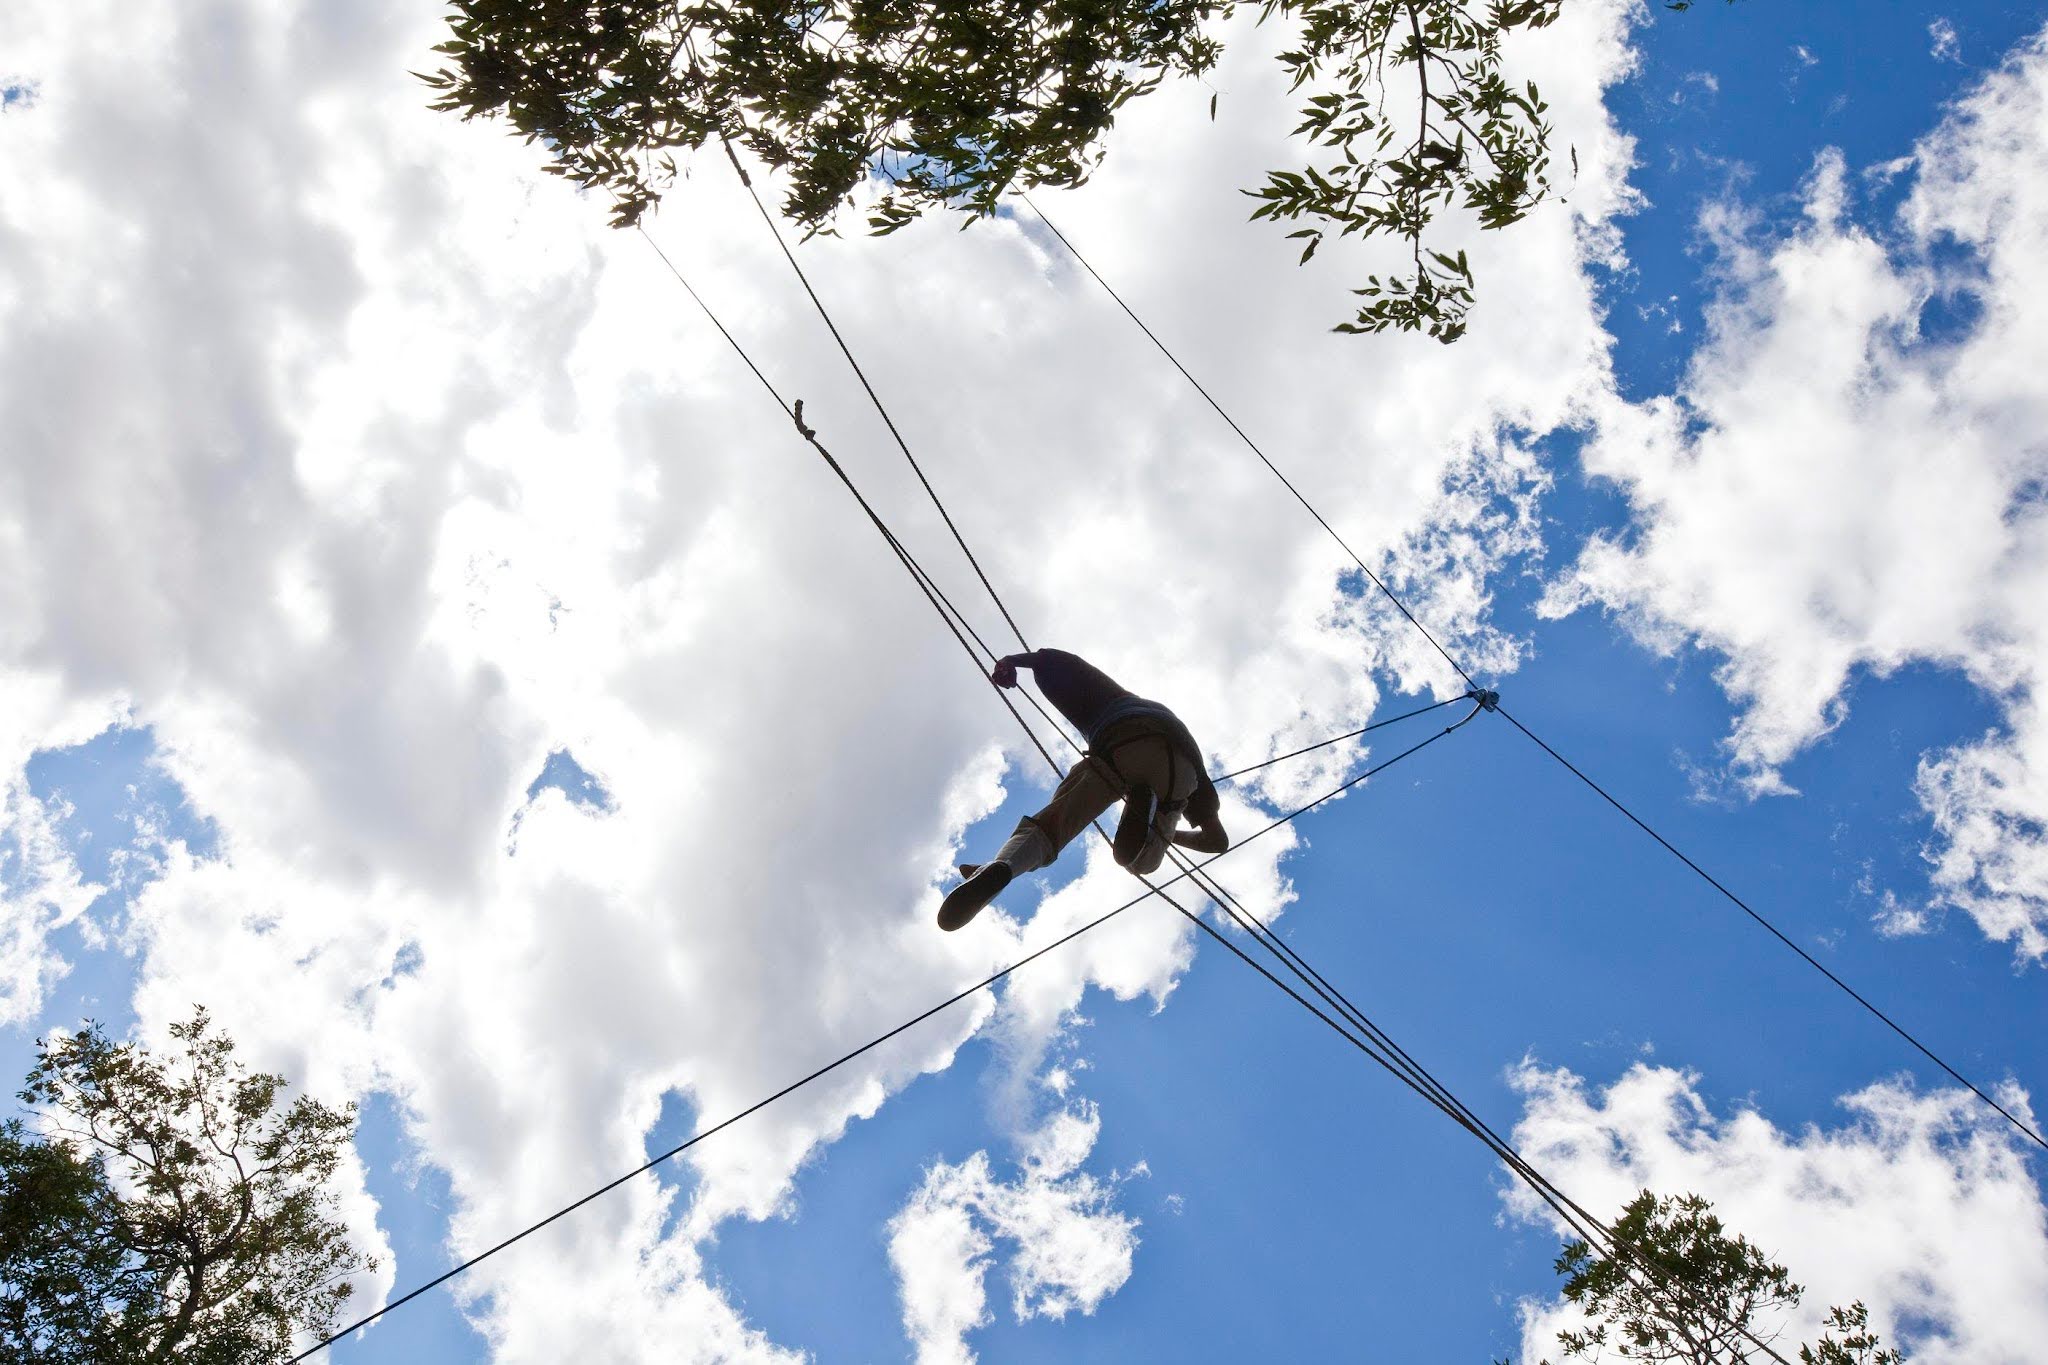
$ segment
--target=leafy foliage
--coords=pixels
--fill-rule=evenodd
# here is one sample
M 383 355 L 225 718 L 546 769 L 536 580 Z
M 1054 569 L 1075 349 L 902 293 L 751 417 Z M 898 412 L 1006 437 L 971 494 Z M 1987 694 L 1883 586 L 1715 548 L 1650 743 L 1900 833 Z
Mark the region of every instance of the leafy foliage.
M 1369 300 L 1340 332 L 1425 329 L 1445 342 L 1461 336 L 1475 285 L 1466 254 L 1429 250 L 1423 241 L 1434 217 L 1459 198 L 1485 228 L 1499 229 L 1521 220 L 1547 193 L 1549 123 L 1536 86 L 1512 87 L 1501 74 L 1500 39 L 1511 30 L 1543 28 L 1556 20 L 1562 0 L 1499 0 L 1479 15 L 1458 0 L 1369 0 L 1349 5 L 1314 4 L 1298 8 L 1303 21 L 1300 44 L 1279 58 L 1292 72 L 1294 89 L 1324 81 L 1335 87 L 1308 97 L 1297 135 L 1340 154 L 1321 168 L 1269 173 L 1252 216 L 1320 221 L 1289 235 L 1306 240 L 1301 261 L 1311 258 L 1330 228 L 1341 234 L 1384 234 L 1409 241 L 1414 266 L 1408 278 L 1373 276 L 1357 293 Z M 1389 115 L 1387 64 L 1413 72 L 1413 106 Z M 1291 0 L 1266 0 L 1265 13 L 1288 12 Z
M 731 138 L 792 177 L 785 212 L 815 230 L 876 170 L 893 184 L 874 212 L 873 226 L 890 231 L 934 203 L 990 214 L 1010 183 L 1069 185 L 1084 181 L 1116 110 L 1171 71 L 1196 74 L 1211 68 L 1220 49 L 1199 31 L 1217 0 L 994 0 L 972 6 L 902 0 L 743 0 L 686 5 L 673 0 L 456 0 L 451 40 L 437 47 L 455 66 L 422 78 L 445 94 L 434 106 L 470 117 L 503 114 L 526 138 L 547 143 L 559 174 L 613 195 L 616 225 L 635 224 L 675 174 L 665 150 Z
M 468 117 L 500 117 L 551 153 L 550 171 L 611 196 L 614 226 L 635 225 L 675 179 L 674 152 L 719 140 L 740 145 L 789 177 L 783 212 L 811 233 L 832 231 L 831 218 L 874 176 L 883 186 L 868 218 L 874 232 L 893 232 L 934 206 L 988 217 L 1011 188 L 1081 185 L 1099 164 L 1117 111 L 1171 77 L 1202 77 L 1221 55 L 1211 24 L 1236 8 L 1231 0 L 827 0 L 454 0 L 450 39 L 435 48 L 449 63 L 421 78 L 440 93 L 433 107 Z M 1507 80 L 1500 55 L 1504 36 L 1553 23 L 1562 0 L 1263 0 L 1259 16 L 1295 24 L 1299 40 L 1280 58 L 1305 100 L 1297 135 L 1331 154 L 1322 164 L 1268 173 L 1252 217 L 1303 221 L 1304 263 L 1329 233 L 1405 241 L 1412 268 L 1356 290 L 1365 301 L 1338 331 L 1424 330 L 1447 343 L 1462 335 L 1475 284 L 1465 253 L 1433 249 L 1429 236 L 1446 210 L 1469 211 L 1484 229 L 1516 223 L 1548 194 L 1550 123 L 1536 87 Z
M 1867 1308 L 1859 1301 L 1846 1308 L 1831 1308 L 1828 1317 L 1828 1331 L 1814 1347 L 1802 1346 L 1800 1352 L 1801 1365 L 1904 1365 L 1904 1357 L 1898 1351 L 1882 1347 L 1879 1337 L 1869 1328 Z M 1835 1337 L 1836 1332 L 1844 1333 L 1840 1340 Z
M 34 1140 L 17 1119 L 0 1128 L 0 1359 L 56 1365 L 123 1359 L 137 1354 L 124 1347 L 133 1337 L 132 1320 L 150 1316 L 150 1283 L 136 1272 L 120 1246 L 105 1233 L 114 1199 L 101 1163 L 80 1157 L 65 1146 Z
M 1752 1358 L 1744 1335 L 1759 1314 L 1795 1307 L 1803 1291 L 1786 1272 L 1740 1235 L 1730 1239 L 1706 1200 L 1696 1195 L 1658 1199 L 1645 1190 L 1612 1226 L 1614 1245 L 1627 1251 L 1615 1257 L 1604 1256 L 1580 1239 L 1566 1244 L 1554 1267 L 1565 1278 L 1564 1296 L 1591 1319 L 1586 1330 L 1559 1333 L 1566 1357 L 1595 1358 L 1611 1340 L 1625 1360 L 1697 1362 L 1744 1361 Z
M 349 1278 L 374 1264 L 351 1248 L 325 1187 L 353 1130 L 353 1108 L 334 1110 L 302 1095 L 281 1106 L 284 1078 L 245 1070 L 203 1010 L 171 1030 L 178 1047 L 165 1059 L 111 1040 L 96 1025 L 44 1044 L 20 1098 L 40 1109 L 49 1140 L 32 1139 L 17 1121 L 0 1133 L 0 1358 L 60 1365 L 173 1361 L 199 1365 L 237 1365 L 285 1358 L 295 1331 L 327 1331 L 351 1290 Z
M 1611 1346 L 1620 1360 L 1707 1365 L 1735 1365 L 1770 1358 L 1762 1346 L 1777 1334 L 1771 1320 L 1797 1306 L 1804 1292 L 1787 1271 L 1739 1234 L 1731 1236 L 1706 1199 L 1693 1194 L 1661 1198 L 1643 1190 L 1612 1226 L 1612 1256 L 1579 1239 L 1566 1243 L 1556 1261 L 1566 1301 L 1585 1312 L 1587 1327 L 1558 1333 L 1565 1359 L 1600 1360 Z M 1901 1354 L 1881 1347 L 1861 1303 L 1829 1311 L 1827 1332 L 1815 1346 L 1799 1348 L 1802 1365 L 1904 1365 Z

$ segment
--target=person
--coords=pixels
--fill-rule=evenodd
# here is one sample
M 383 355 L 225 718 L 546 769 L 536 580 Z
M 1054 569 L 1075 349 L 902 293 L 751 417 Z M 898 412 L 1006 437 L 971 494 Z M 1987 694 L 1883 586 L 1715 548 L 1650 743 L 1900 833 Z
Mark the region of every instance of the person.
M 1140 877 L 1158 868 L 1169 843 L 1210 855 L 1229 848 L 1216 791 L 1205 770 L 1201 750 L 1182 721 L 1164 705 L 1135 695 L 1079 656 L 1058 649 L 1041 649 L 1002 658 L 993 668 L 990 680 L 1003 689 L 1018 687 L 1018 668 L 1030 668 L 1044 697 L 1086 738 L 1087 749 L 1038 813 L 1023 817 L 1007 841 L 988 863 L 961 865 L 964 880 L 945 897 L 938 914 L 939 927 L 952 932 L 968 923 L 1018 876 L 1051 864 L 1068 843 L 1120 799 L 1124 806 L 1112 844 L 1116 861 Z M 1184 816 L 1195 828 L 1178 829 Z

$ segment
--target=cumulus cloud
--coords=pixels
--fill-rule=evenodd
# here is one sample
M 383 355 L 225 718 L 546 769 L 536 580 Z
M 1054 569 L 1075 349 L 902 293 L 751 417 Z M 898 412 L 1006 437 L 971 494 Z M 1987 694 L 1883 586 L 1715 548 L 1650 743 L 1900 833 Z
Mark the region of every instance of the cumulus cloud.
M 898 1278 L 906 1331 L 922 1365 L 961 1365 L 976 1359 L 966 1342 L 967 1333 L 990 1322 L 985 1283 L 993 1252 L 1008 1247 L 1012 1313 L 1019 1322 L 1038 1317 L 1060 1318 L 1073 1311 L 1090 1314 L 1130 1277 L 1137 1244 L 1136 1221 L 1113 1210 L 1115 1179 L 1106 1181 L 1080 1169 L 1096 1143 L 1101 1121 L 1096 1107 L 1084 1101 L 1057 1113 L 1026 1143 L 1015 1180 L 998 1179 L 984 1150 L 957 1164 L 936 1163 L 889 1226 L 889 1254 Z
M 1836 151 L 1819 157 L 1806 189 L 1804 221 L 1787 233 L 1769 231 L 1735 205 L 1716 205 L 1703 224 L 1718 254 L 1720 281 L 1707 336 L 1678 392 L 1639 404 L 1607 403 L 1585 452 L 1586 468 L 1624 490 L 1633 512 L 1625 534 L 1595 536 L 1546 598 L 1553 615 L 1596 605 L 1617 613 L 1644 642 L 1666 653 L 1697 647 L 1720 657 L 1717 678 L 1741 711 L 1726 748 L 1735 775 L 1755 793 L 1786 791 L 1781 766 L 1845 719 L 1854 680 L 1922 662 L 1960 671 L 2004 708 L 2001 728 L 1926 757 L 1917 787 L 1935 832 L 1930 851 L 1936 902 L 1966 909 L 1985 933 L 2037 961 L 2048 951 L 2048 722 L 2042 715 L 2048 668 L 2048 509 L 2040 494 L 2048 474 L 2048 381 L 2030 358 L 2048 351 L 2048 136 L 2048 47 L 2038 35 L 1967 95 L 1916 148 L 1910 190 L 1892 222 L 1876 229 L 1857 220 L 1858 181 Z
M 1601 1093 L 1568 1071 L 1525 1062 L 1512 1076 L 1526 1103 L 1512 1139 L 1525 1157 L 1586 1207 L 1609 1218 L 1641 1190 L 1704 1195 L 1728 1224 L 1786 1267 L 1807 1292 L 1800 1308 L 1783 1324 L 1788 1341 L 1817 1339 L 1828 1306 L 1864 1301 L 1883 1339 L 1925 1365 L 2013 1365 L 2035 1357 L 2048 1325 L 2048 1214 L 2015 1135 L 1965 1090 L 1920 1092 L 1906 1082 L 1881 1082 L 1843 1098 L 1848 1123 L 1787 1133 L 1754 1109 L 1718 1116 L 1699 1092 L 1699 1077 L 1672 1068 L 1637 1065 Z M 1575 1322 L 1559 1298 L 1522 1303 L 1522 1361 L 1556 1358 L 1556 1331 Z M 1550 1226 L 1549 1211 L 1518 1185 L 1505 1195 L 1512 1218 Z M 2025 1097 L 2010 1086 L 2000 1100 L 2024 1113 Z
M 6 108 L 0 202 L 0 509 L 0 666 L 25 708 L 0 774 L 129 713 L 218 839 L 216 857 L 168 856 L 126 926 L 144 1034 L 203 1000 L 252 1057 L 330 1097 L 392 1096 L 415 1159 L 449 1175 L 452 1247 L 471 1250 L 637 1163 L 666 1096 L 719 1118 L 1130 892 L 1102 862 L 1042 903 L 1025 887 L 972 935 L 932 932 L 937 883 L 968 825 L 1041 776 L 847 503 L 646 251 L 498 129 L 429 114 L 412 78 L 443 20 L 408 0 L 297 9 L 221 0 L 148 11 L 90 0 L 0 10 L 0 45 L 28 98 Z M 1177 707 L 1218 757 L 1255 757 L 1359 722 L 1389 676 L 1408 689 L 1451 685 L 1440 659 L 1346 584 L 1344 562 L 1028 219 L 946 225 L 805 246 L 817 279 L 1023 622 Z M 1492 558 L 1528 547 L 1540 472 L 1509 436 L 1566 422 L 1605 384 L 1605 346 L 1584 265 L 1610 255 L 1631 152 L 1600 101 L 1629 65 L 1630 4 L 1579 6 L 1524 50 L 1581 165 L 1572 200 L 1470 247 L 1488 296 L 1457 349 L 1402 337 L 1362 345 L 1324 332 L 1365 259 L 1332 252 L 1298 271 L 1285 241 L 1245 222 L 1236 189 L 1291 154 L 1276 35 L 1243 28 L 1224 78 L 1243 116 L 1211 125 L 1195 88 L 1132 105 L 1104 175 L 1048 205 L 1368 555 L 1410 550 L 1416 604 L 1464 654 L 1511 667 L 1518 648 L 1490 623 Z M 500 1360 L 738 1358 L 778 1356 L 706 1276 L 697 1248 L 724 1218 L 776 1216 L 803 1161 L 990 1022 L 982 997 L 750 1120 L 745 1139 L 698 1148 L 687 1197 L 635 1185 L 467 1279 L 464 1300 Z M 652 226 L 951 590 L 971 582 L 734 188 L 715 172 L 692 178 Z M 1090 987 L 1161 1002 L 1194 953 L 1184 923 L 1153 904 L 1032 968 L 1002 1005 L 1017 1057 L 1039 1057 Z M 1031 1312 L 1097 1302 L 1115 1260 L 1024 1267 Z M 1100 1232 L 1118 1220 L 1048 1155 L 1015 1186 Z M 1222 874 L 1269 911 L 1285 903 L 1278 836 Z M 564 749 L 611 794 L 609 811 L 526 787 Z M 1032 1207 L 991 1184 L 975 1215 L 1021 1229 Z M 1302 776 L 1276 777 L 1232 815 L 1246 829 Z M 375 1209 L 357 1184 L 349 1208 L 368 1241 Z M 50 969 L 40 930 L 15 975 Z

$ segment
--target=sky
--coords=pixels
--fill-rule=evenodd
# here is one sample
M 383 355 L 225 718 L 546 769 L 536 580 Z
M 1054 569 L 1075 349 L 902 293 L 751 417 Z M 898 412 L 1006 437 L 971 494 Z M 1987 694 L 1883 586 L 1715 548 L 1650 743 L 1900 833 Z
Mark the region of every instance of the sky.
M 38 1037 L 91 1018 L 147 1044 L 203 1003 L 255 1062 L 361 1117 L 333 1193 L 372 1270 L 355 1285 L 362 1313 L 1131 896 L 1135 883 L 1080 845 L 958 935 L 931 925 L 953 863 L 987 853 L 1048 789 L 1038 761 L 845 497 L 643 242 L 496 127 L 430 114 L 416 80 L 444 21 L 431 3 L 28 1 L 0 12 L 0 1069 L 26 1072 Z M 1962 1073 L 2030 1121 L 2048 1073 L 2048 377 L 2048 33 L 2026 5 L 1655 6 L 1568 0 L 1561 23 L 1510 48 L 1579 163 L 1561 197 L 1504 234 L 1457 228 L 1481 286 L 1465 340 L 1333 336 L 1375 249 L 1327 246 L 1307 268 L 1237 191 L 1296 159 L 1276 31 L 1232 18 L 1218 71 L 1128 106 L 1088 187 L 1038 201 L 1432 630 L 1515 714 Z M 1137 907 L 334 1347 L 337 1362 L 1128 1360 L 1556 1358 L 1558 1229 L 1473 1142 L 1156 900 Z M 1787 1341 L 1852 1299 L 1916 1361 L 2023 1362 L 2048 1332 L 2048 1158 L 1495 716 L 1489 714 L 1216 866 L 1218 877 L 1575 1200 L 1610 1216 L 1639 1189 L 1700 1193 L 1809 1288 Z M 1450 671 L 1023 208 L 986 223 L 812 240 L 799 255 L 1021 625 L 1177 709 L 1221 771 L 1463 690 Z M 646 226 L 984 633 L 1002 626 L 725 168 L 700 158 Z M 1441 727 L 1440 711 L 1226 788 L 1225 822 L 1244 833 Z

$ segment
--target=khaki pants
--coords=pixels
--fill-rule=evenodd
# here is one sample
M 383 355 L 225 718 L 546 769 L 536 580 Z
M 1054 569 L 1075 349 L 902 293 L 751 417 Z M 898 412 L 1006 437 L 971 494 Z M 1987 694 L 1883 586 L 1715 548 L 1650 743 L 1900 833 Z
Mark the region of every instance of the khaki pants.
M 1149 839 L 1127 866 L 1135 875 L 1148 875 L 1158 868 L 1179 822 L 1181 810 L 1198 785 L 1197 767 L 1176 749 L 1170 739 L 1140 718 L 1113 727 L 1101 737 L 1093 752 L 1075 764 L 1039 813 L 1024 818 L 997 857 L 1019 875 L 1051 863 L 1063 848 L 1137 784 L 1148 786 L 1158 797 L 1158 807 Z

